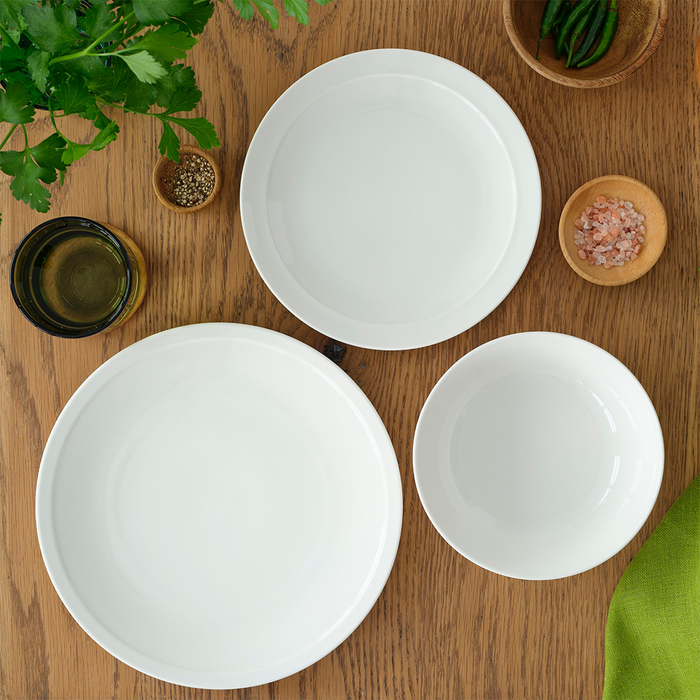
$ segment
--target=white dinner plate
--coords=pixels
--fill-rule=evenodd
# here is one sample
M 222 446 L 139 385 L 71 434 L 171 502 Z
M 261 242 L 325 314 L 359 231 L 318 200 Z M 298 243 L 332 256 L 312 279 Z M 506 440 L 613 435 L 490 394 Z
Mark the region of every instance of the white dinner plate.
M 123 350 L 94 372 L 67 403 L 47 442 L 38 479 L 36 513 L 41 551 L 53 584 L 72 616 L 97 643 L 128 665 L 165 681 L 201 688 L 241 688 L 274 681 L 308 667 L 340 644 L 364 619 L 384 587 L 396 556 L 402 520 L 402 493 L 395 453 L 381 419 L 357 385 L 325 356 L 286 335 L 247 325 L 205 324 L 177 328 L 147 338 Z
M 474 563 L 499 574 L 522 579 L 554 579 L 579 573 L 606 561 L 627 544 L 644 524 L 657 498 L 663 474 L 664 450 L 662 433 L 654 407 L 640 383 L 624 365 L 601 348 L 580 339 L 556 333 L 521 333 L 500 338 L 474 349 L 452 366 L 434 387 L 420 415 L 414 439 L 414 475 L 422 504 L 437 530 L 451 546 Z
M 459 65 L 430 54 L 408 50 L 386 49 L 352 53 L 320 66 L 292 85 L 273 105 L 254 134 L 243 169 L 240 195 L 242 223 L 249 251 L 260 274 L 277 299 L 304 322 L 332 338 L 361 347 L 391 350 L 421 347 L 451 338 L 479 322 L 505 298 L 521 275 L 532 253 L 539 227 L 541 203 L 539 170 L 529 139 L 511 108 L 487 83 Z

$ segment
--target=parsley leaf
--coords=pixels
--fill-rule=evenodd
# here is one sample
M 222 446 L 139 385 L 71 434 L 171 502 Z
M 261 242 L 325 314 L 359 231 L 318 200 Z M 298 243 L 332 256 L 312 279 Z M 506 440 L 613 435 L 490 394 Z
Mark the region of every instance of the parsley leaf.
M 119 128 L 116 121 L 109 121 L 98 133 L 94 138 L 90 145 L 92 150 L 97 151 L 101 150 L 107 146 L 110 143 L 116 139 L 119 132 Z
M 8 151 L 0 152 L 0 170 L 14 178 L 10 186 L 12 192 L 16 199 L 23 201 L 39 212 L 47 212 L 49 207 L 50 192 L 38 182 L 50 183 L 55 181 L 57 177 L 57 170 L 63 171 L 67 167 L 61 160 L 61 154 L 65 146 L 64 140 L 58 134 L 53 134 L 33 148 L 23 151 Z
M 105 116 L 103 112 L 94 104 L 89 106 L 86 112 L 85 117 L 93 122 L 98 131 L 104 129 L 107 125 L 111 123 L 111 120 Z
M 48 63 L 50 58 L 50 54 L 44 51 L 35 51 L 27 58 L 27 63 L 30 74 L 38 90 L 43 93 L 46 89 L 47 79 L 49 74 Z
M 202 95 L 201 91 L 195 87 L 185 87 L 179 89 L 174 92 L 171 98 L 167 110 L 163 113 L 168 115 L 179 112 L 194 110 L 201 99 Z
M 11 151 L 0 152 L 0 170 L 13 177 L 10 188 L 15 198 L 24 202 L 39 212 L 48 212 L 50 195 L 48 190 L 39 183 L 39 179 L 44 179 L 42 175 L 43 171 L 36 163 L 23 152 Z
M 58 133 L 53 133 L 37 145 L 29 149 L 32 156 L 35 161 L 42 169 L 49 170 L 65 170 L 66 166 L 62 161 L 62 153 L 65 147 L 65 141 Z M 55 172 L 50 179 L 41 178 L 45 182 L 53 182 L 56 178 Z
M 104 61 L 95 56 L 84 56 L 79 58 L 73 59 L 70 63 L 70 69 L 69 74 L 78 73 L 90 80 L 96 80 L 110 75 L 110 69 L 106 67 Z
M 89 105 L 94 104 L 95 99 L 85 84 L 85 80 L 82 76 L 74 75 L 61 82 L 56 89 L 55 96 L 59 108 L 63 110 L 64 115 L 85 113 Z
M 284 6 L 285 10 L 290 17 L 296 17 L 297 21 L 307 26 L 309 22 L 308 7 L 307 0 L 284 0 Z
M 184 25 L 191 34 L 197 35 L 202 33 L 207 23 L 213 14 L 214 10 L 214 5 L 211 0 L 207 0 L 207 2 L 202 4 L 193 5 L 191 9 L 177 17 L 176 21 Z
M 155 85 L 142 82 L 135 76 L 123 62 L 117 61 L 111 71 L 88 83 L 89 90 L 99 99 L 111 104 L 124 104 L 124 108 L 131 111 L 142 113 L 147 112 L 156 99 L 157 90 Z
M 23 86 L 27 92 L 27 104 L 32 105 L 45 102 L 46 96 L 39 91 L 29 73 L 24 71 L 17 71 L 8 76 L 6 81 L 7 85 L 12 84 L 19 84 Z
M 6 29 L 6 33 L 10 38 L 15 45 L 19 45 L 22 34 L 19 28 L 15 29 Z
M 278 28 L 279 18 L 279 12 L 274 4 L 274 0 L 231 0 L 234 8 L 244 20 L 250 20 L 254 15 L 254 8 L 257 8 L 263 18 L 268 21 L 273 29 Z M 306 25 L 309 23 L 308 4 L 308 0 L 283 0 L 283 5 L 286 12 L 291 17 L 296 18 L 299 23 Z M 333 0 L 314 0 L 320 5 L 326 5 Z
M 74 161 L 86 155 L 90 150 L 97 151 L 102 149 L 115 140 L 119 131 L 119 128 L 116 122 L 108 120 L 108 124 L 96 134 L 91 143 L 87 144 L 78 143 L 68 140 L 66 142 L 66 147 L 62 154 L 62 161 L 65 166 L 71 165 Z
M 250 1 L 251 0 L 232 0 L 232 4 L 243 20 L 250 20 L 254 15 L 254 8 Z
M 263 18 L 270 24 L 273 29 L 277 29 L 279 22 L 279 12 L 275 6 L 273 0 L 232 0 L 233 6 L 244 20 L 250 20 L 254 15 L 254 8 L 257 8 Z
M 167 74 L 167 70 L 147 51 L 140 51 L 133 54 L 120 54 L 119 58 L 124 61 L 131 70 L 141 82 L 152 84 Z
M 131 76 L 126 88 L 126 96 L 123 103 L 125 109 L 140 113 L 146 113 L 155 102 L 157 94 L 157 89 L 155 85 L 140 82 L 136 76 Z
M 156 85 L 157 93 L 156 103 L 161 107 L 166 108 L 170 105 L 176 91 L 180 88 L 196 88 L 195 74 L 191 67 L 186 67 L 180 64 L 176 64 L 171 67 L 167 76 L 158 81 Z
M 76 13 L 65 5 L 61 4 L 56 7 L 33 5 L 24 8 L 23 14 L 26 24 L 26 33 L 37 47 L 52 54 L 62 52 L 76 44 L 81 39 L 76 24 Z
M 180 140 L 173 129 L 165 120 L 161 120 L 163 127 L 163 133 L 158 148 L 161 155 L 165 155 L 171 160 L 175 162 L 179 162 L 179 156 Z
M 167 21 L 172 17 L 176 17 L 183 13 L 186 13 L 192 6 L 191 0 L 133 0 L 133 8 L 137 18 L 143 25 L 156 25 L 161 24 Z
M 206 150 L 220 146 L 220 142 L 213 126 L 209 121 L 202 117 L 190 118 L 180 118 L 168 116 L 164 119 L 179 125 L 195 137 L 200 147 Z
M 67 166 L 71 165 L 75 161 L 85 156 L 91 149 L 90 144 L 81 144 L 69 140 L 65 143 L 67 144 L 62 156 L 63 163 Z
M 0 52 L 0 71 L 6 74 L 24 67 L 26 60 L 26 54 L 25 50 L 14 44 L 3 42 Z
M 12 124 L 25 124 L 31 122 L 33 119 L 35 111 L 30 101 L 30 97 L 26 87 L 20 83 L 9 83 L 4 91 L 0 91 L 0 120 Z
M 252 2 L 266 21 L 268 21 L 272 28 L 277 29 L 279 22 L 279 12 L 274 5 L 273 0 L 251 0 Z
M 160 27 L 156 30 L 147 32 L 131 46 L 145 49 L 169 62 L 185 58 L 188 50 L 196 44 L 198 40 L 187 33 L 174 24 L 168 24 Z
M 12 28 L 24 29 L 25 23 L 22 13 L 23 9 L 33 4 L 37 0 L 3 0 L 0 3 L 0 25 Z
M 80 21 L 80 25 L 90 39 L 96 39 L 102 35 L 115 21 L 115 17 L 110 7 L 103 3 L 93 3 L 85 11 L 84 17 Z

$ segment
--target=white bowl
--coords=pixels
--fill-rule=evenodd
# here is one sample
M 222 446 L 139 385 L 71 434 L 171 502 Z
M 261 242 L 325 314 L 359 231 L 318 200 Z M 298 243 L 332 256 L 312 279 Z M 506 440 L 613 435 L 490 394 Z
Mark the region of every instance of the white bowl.
M 341 643 L 363 620 L 379 596 L 391 570 L 399 541 L 402 516 L 401 482 L 394 451 L 384 425 L 366 396 L 340 368 L 315 350 L 282 334 L 252 326 L 220 323 L 180 327 L 141 340 L 107 361 L 84 382 L 63 410 L 47 442 L 38 478 L 36 512 L 41 552 L 55 588 L 72 616 L 97 643 L 131 667 L 166 681 L 199 688 L 242 688 L 271 682 L 310 666 Z
M 274 104 L 260 124 L 250 144 L 241 177 L 240 206 L 243 229 L 251 257 L 270 290 L 297 317 L 325 335 L 351 345 L 382 350 L 410 349 L 440 342 L 471 328 L 500 304 L 518 281 L 531 255 L 540 225 L 541 191 L 538 166 L 529 138 L 514 112 L 491 86 L 461 66 L 429 53 L 399 49 L 379 49 L 346 55 L 314 69 L 289 88 Z
M 429 517 L 444 539 L 467 559 L 491 571 L 516 578 L 536 580 L 560 578 L 586 571 L 613 556 L 635 536 L 653 508 L 662 480 L 664 456 L 663 438 L 655 409 L 640 383 L 622 363 L 599 347 L 577 338 L 555 333 L 522 333 L 499 338 L 473 350 L 451 367 L 433 389 L 420 415 L 414 441 L 414 474 L 419 495 Z

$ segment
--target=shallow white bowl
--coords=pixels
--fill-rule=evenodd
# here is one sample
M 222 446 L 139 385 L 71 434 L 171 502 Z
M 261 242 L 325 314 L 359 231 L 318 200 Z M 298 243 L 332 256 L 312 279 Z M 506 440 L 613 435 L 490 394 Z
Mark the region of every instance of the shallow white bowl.
M 241 178 L 241 218 L 248 248 L 256 267 L 275 296 L 301 320 L 330 337 L 359 347 L 392 350 L 420 347 L 443 341 L 478 323 L 504 299 L 521 276 L 533 250 L 540 222 L 541 192 L 537 162 L 527 134 L 508 104 L 485 82 L 461 66 L 432 54 L 398 49 L 383 49 L 354 53 L 326 63 L 301 78 L 276 101 L 258 127 L 247 154 Z
M 397 551 L 402 519 L 401 484 L 393 448 L 379 416 L 356 384 L 325 356 L 287 336 L 256 327 L 231 324 L 204 324 L 173 329 L 144 339 L 111 358 L 87 379 L 64 408 L 49 438 L 41 464 L 37 490 L 36 513 L 41 550 L 53 584 L 73 617 L 96 642 L 128 665 L 165 681 L 202 688 L 240 688 L 271 682 L 310 665 L 339 645 L 363 620 L 384 587 Z
M 414 474 L 421 501 L 434 526 L 451 546 L 476 564 L 500 574 L 523 579 L 552 579 L 576 574 L 602 563 L 623 548 L 641 528 L 656 501 L 663 474 L 664 450 L 662 433 L 654 407 L 640 383 L 622 363 L 599 347 L 577 338 L 555 333 L 522 333 L 499 338 L 471 351 L 448 370 L 433 389 L 421 413 L 414 439 Z

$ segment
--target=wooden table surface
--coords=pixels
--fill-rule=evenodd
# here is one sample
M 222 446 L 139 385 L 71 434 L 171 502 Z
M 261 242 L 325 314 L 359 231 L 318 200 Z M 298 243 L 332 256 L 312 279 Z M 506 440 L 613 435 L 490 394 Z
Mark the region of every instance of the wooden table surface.
M 149 262 L 150 284 L 143 306 L 127 324 L 114 332 L 80 340 L 57 339 L 37 331 L 15 309 L 7 282 L 0 284 L 0 699 L 201 698 L 523 698 L 600 698 L 603 689 L 605 620 L 611 596 L 625 568 L 680 493 L 697 473 L 700 454 L 698 268 L 700 96 L 693 72 L 693 51 L 700 29 L 700 2 L 672 1 L 666 33 L 655 56 L 626 82 L 592 92 L 566 88 L 538 76 L 519 58 L 508 40 L 498 0 L 338 0 L 325 8 L 313 6 L 308 28 L 285 18 L 275 33 L 259 19 L 246 23 L 222 2 L 190 57 L 205 97 L 198 111 L 215 124 L 223 145 L 215 154 L 226 178 L 218 202 L 193 217 L 173 215 L 157 202 L 149 181 L 159 138 L 153 119 L 118 114 L 121 132 L 117 142 L 70 167 L 64 187 L 54 186 L 51 213 L 39 214 L 11 198 L 6 176 L 0 180 L 0 278 L 8 280 L 12 252 L 28 230 L 40 222 L 58 215 L 81 215 L 120 226 L 136 240 Z M 239 691 L 198 691 L 157 681 L 115 660 L 84 633 L 59 601 L 43 565 L 34 521 L 34 494 L 42 450 L 59 412 L 87 376 L 115 353 L 145 336 L 183 324 L 217 321 L 255 324 L 291 335 L 320 350 L 332 348 L 332 341 L 301 323 L 270 294 L 248 255 L 240 222 L 238 191 L 246 149 L 259 122 L 282 91 L 314 67 L 349 52 L 382 47 L 410 48 L 437 54 L 467 67 L 494 87 L 518 115 L 531 139 L 540 166 L 543 192 L 542 222 L 532 258 L 520 281 L 502 304 L 477 326 L 453 339 L 428 348 L 402 352 L 384 352 L 348 347 L 339 364 L 363 389 L 385 422 L 397 453 L 404 491 L 404 524 L 396 562 L 383 594 L 359 628 L 339 647 L 312 667 L 276 683 Z M 615 557 L 585 574 L 548 582 L 524 582 L 489 573 L 461 557 L 441 539 L 422 509 L 413 480 L 411 450 L 415 425 L 426 397 L 441 375 L 470 349 L 504 334 L 531 330 L 563 332 L 589 340 L 615 355 L 641 380 L 658 412 L 666 443 L 666 470 L 657 504 L 636 538 Z M 638 282 L 616 288 L 597 287 L 582 280 L 566 265 L 557 240 L 558 217 L 570 193 L 591 177 L 622 173 L 646 182 L 665 204 L 669 221 L 668 245 L 656 267 Z M 37 140 L 50 132 L 49 119 L 40 115 L 31 130 Z M 74 136 L 88 136 L 89 124 L 68 118 Z

